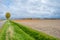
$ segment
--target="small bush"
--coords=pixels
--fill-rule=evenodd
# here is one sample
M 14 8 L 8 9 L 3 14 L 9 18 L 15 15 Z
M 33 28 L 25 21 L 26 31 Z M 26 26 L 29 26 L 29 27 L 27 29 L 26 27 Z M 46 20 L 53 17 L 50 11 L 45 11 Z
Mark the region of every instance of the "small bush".
M 6 15 L 5 15 L 8 20 L 10 17 L 11 16 L 9 12 L 7 12 Z

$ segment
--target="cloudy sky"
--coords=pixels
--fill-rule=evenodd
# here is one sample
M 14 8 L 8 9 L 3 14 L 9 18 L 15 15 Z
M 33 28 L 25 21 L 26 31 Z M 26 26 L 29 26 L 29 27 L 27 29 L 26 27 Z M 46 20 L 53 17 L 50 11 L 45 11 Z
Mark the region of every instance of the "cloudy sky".
M 0 0 L 0 18 L 4 18 L 6 16 L 3 16 L 7 13 L 5 12 L 10 12 L 11 14 L 11 18 L 32 18 L 30 17 L 35 18 L 60 18 L 60 0 Z

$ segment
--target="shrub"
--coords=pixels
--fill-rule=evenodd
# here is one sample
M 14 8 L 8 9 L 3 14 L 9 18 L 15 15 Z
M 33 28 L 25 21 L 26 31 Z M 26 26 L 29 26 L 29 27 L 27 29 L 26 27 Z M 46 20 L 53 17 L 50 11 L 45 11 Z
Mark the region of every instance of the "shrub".
M 9 12 L 7 12 L 6 15 L 5 15 L 8 20 L 10 17 L 11 16 Z

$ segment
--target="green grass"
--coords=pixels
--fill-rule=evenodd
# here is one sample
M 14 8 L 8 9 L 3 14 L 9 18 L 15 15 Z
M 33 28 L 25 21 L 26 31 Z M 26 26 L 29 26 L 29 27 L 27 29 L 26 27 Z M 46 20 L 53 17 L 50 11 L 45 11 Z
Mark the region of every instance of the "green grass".
M 27 34 L 17 26 L 16 25 L 11 23 L 11 22 L 7 21 L 4 25 L 0 34 L 0 40 L 36 40 Z M 9 27 L 13 28 L 13 30 L 11 29 L 11 31 L 8 31 Z M 11 36 L 11 33 L 13 31 L 12 36 Z M 8 32 L 7 31 L 8 31 Z
M 42 32 L 40 32 L 36 30 L 30 28 L 21 24 L 19 24 L 15 22 L 8 20 L 7 20 L 3 26 L 1 30 L 2 30 L 0 33 L 0 40 L 60 40 L 60 39 L 49 35 Z M 8 30 L 10 26 L 11 30 Z M 8 31 L 8 32 L 7 33 L 7 31 Z M 12 36 L 11 37 L 11 35 L 12 35 Z

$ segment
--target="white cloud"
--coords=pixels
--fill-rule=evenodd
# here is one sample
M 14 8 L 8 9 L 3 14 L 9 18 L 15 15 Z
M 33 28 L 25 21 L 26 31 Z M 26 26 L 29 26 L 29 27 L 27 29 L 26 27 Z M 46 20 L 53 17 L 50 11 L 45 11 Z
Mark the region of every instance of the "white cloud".
M 40 18 L 43 14 L 45 18 L 46 16 L 47 18 L 46 14 L 47 15 L 49 16 L 47 17 L 55 16 L 53 15 L 57 8 L 54 7 L 60 7 L 59 5 L 60 5 L 58 2 L 49 0 L 9 0 L 11 1 L 9 5 L 8 6 L 3 4 L 1 1 L 2 1 L 4 0 L 0 0 L 0 2 L 1 6 L 0 4 L 0 9 L 1 11 L 0 12 L 3 12 L 4 12 L 4 13 L 8 11 L 12 13 L 10 14 L 19 15 L 16 17 L 20 17 L 18 16 L 23 17 L 22 14 L 26 16 L 27 18 L 28 16 L 26 15 L 30 15 L 30 17 L 34 17 L 33 16 L 36 17 L 39 15 Z M 34 15 L 35 15 L 36 16 L 34 16 Z
M 48 0 L 41 0 L 42 3 L 47 3 Z

